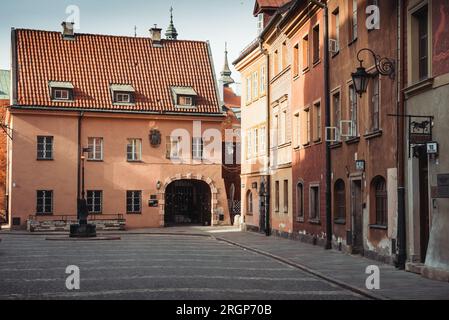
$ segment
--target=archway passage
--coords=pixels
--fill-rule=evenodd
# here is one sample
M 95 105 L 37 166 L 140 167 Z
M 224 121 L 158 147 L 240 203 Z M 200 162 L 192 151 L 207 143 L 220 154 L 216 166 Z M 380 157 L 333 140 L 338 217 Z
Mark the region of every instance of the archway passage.
M 173 182 L 166 188 L 165 195 L 165 226 L 186 225 L 211 225 L 212 216 L 211 213 L 211 190 L 208 184 L 202 181 L 196 180 L 178 180 Z

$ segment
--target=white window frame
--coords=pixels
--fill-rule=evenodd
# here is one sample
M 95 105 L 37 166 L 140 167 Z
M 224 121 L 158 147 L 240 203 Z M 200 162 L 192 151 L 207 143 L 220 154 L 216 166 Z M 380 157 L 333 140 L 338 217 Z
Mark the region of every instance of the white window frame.
M 88 154 L 88 160 L 91 161 L 103 161 L 104 142 L 102 137 L 89 137 L 88 140 L 88 146 L 90 150 Z M 99 146 L 100 150 L 98 152 L 98 148 Z
M 40 160 L 53 160 L 54 154 L 54 137 L 52 136 L 38 136 L 37 139 L 37 159 Z M 39 155 L 40 151 L 43 155 L 41 158 Z M 43 139 L 42 143 L 38 140 Z
M 261 65 L 260 76 L 260 94 L 262 95 L 266 93 L 266 84 L 265 86 L 266 78 L 266 68 L 264 64 L 262 67 Z
M 201 137 L 197 138 L 199 137 L 195 138 L 193 138 L 192 145 L 192 156 L 194 160 L 203 160 L 203 155 L 204 143 L 202 138 Z
M 103 191 L 99 190 L 88 190 L 87 193 L 87 200 L 89 213 L 94 214 L 101 214 L 103 211 Z M 99 206 L 99 210 L 95 210 L 95 206 Z
M 131 94 L 127 92 L 115 92 L 115 103 L 131 103 Z
M 53 99 L 56 100 L 60 100 L 65 101 L 70 100 L 70 91 L 69 89 L 65 89 L 55 88 L 57 89 L 52 89 L 54 90 Z
M 265 126 L 261 126 L 259 130 L 259 153 L 260 155 L 264 155 L 266 152 L 266 128 Z
M 253 100 L 256 100 L 258 98 L 259 94 L 259 86 L 258 77 L 258 73 L 257 71 L 252 74 L 252 96 Z
M 36 214 L 39 215 L 51 215 L 53 214 L 54 196 L 54 192 L 51 190 L 38 190 L 36 193 Z M 51 203 L 50 206 L 50 210 L 47 210 L 46 201 L 49 197 Z M 42 210 L 40 213 L 38 209 L 40 204 L 40 200 L 42 202 L 41 207 L 42 205 Z M 39 197 L 39 193 L 42 193 L 42 197 Z
M 133 138 L 129 138 L 131 139 L 128 139 L 127 152 L 127 161 L 130 162 L 140 162 L 142 159 L 142 139 Z M 131 151 L 129 151 L 129 147 L 131 147 Z
M 141 191 L 129 190 L 131 191 L 127 191 L 126 197 L 127 195 L 126 204 L 126 210 L 128 214 L 138 214 L 142 213 L 142 193 Z M 128 205 L 131 205 L 131 210 L 128 210 Z M 129 194 L 131 194 L 131 197 L 128 197 Z M 131 203 L 128 203 L 129 200 L 131 200 Z M 139 210 L 136 209 L 138 208 Z
M 179 96 L 178 100 L 179 102 L 179 106 L 185 106 L 192 107 L 193 105 L 193 98 L 189 96 Z

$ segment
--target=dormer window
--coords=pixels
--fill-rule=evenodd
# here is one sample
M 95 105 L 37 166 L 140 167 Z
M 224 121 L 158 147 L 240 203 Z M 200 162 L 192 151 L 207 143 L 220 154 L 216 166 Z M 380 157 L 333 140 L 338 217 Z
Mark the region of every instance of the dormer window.
M 116 85 L 111 85 L 111 89 L 113 101 L 114 104 L 121 104 L 119 105 L 128 104 L 134 104 L 135 102 L 134 96 L 135 92 L 135 89 L 130 85 L 120 85 L 114 84 Z
M 191 87 L 172 87 L 171 89 L 174 103 L 177 108 L 195 108 L 196 105 L 197 95 L 196 91 Z
M 193 98 L 189 96 L 179 96 L 178 101 L 178 105 L 181 106 L 189 106 L 189 107 L 193 106 Z
M 51 99 L 54 101 L 73 101 L 73 94 L 74 86 L 69 82 L 50 82 L 49 85 L 50 89 Z

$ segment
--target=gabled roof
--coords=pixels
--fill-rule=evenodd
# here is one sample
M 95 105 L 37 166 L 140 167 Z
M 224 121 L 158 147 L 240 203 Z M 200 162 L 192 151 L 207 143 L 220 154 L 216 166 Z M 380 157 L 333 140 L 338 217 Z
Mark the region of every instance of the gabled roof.
M 17 100 L 15 107 L 47 107 L 61 109 L 77 109 L 101 111 L 197 113 L 206 114 L 222 114 L 219 102 L 214 72 L 208 43 L 197 41 L 162 40 L 162 48 L 153 47 L 151 39 L 146 38 L 82 34 L 75 34 L 75 41 L 65 41 L 59 32 L 54 32 L 18 29 L 14 30 L 16 37 L 17 63 L 18 67 Z M 176 107 L 171 96 L 171 87 L 190 87 L 198 94 L 196 108 L 183 110 Z M 52 101 L 49 92 L 49 81 L 71 83 L 74 87 L 74 102 L 69 103 L 65 102 Z M 135 89 L 135 105 L 119 106 L 113 104 L 110 86 L 118 84 L 127 85 Z
M 255 6 L 253 14 L 256 16 L 257 15 L 261 12 L 265 10 L 272 10 L 270 11 L 276 10 L 284 5 L 288 3 L 293 0 L 256 0 L 255 2 Z
M 10 71 L 4 70 L 0 70 L 0 100 L 8 100 L 10 95 Z
M 241 106 L 241 96 L 238 96 L 231 87 L 224 87 L 223 94 L 224 97 L 223 98 L 225 106 L 229 108 L 240 108 Z

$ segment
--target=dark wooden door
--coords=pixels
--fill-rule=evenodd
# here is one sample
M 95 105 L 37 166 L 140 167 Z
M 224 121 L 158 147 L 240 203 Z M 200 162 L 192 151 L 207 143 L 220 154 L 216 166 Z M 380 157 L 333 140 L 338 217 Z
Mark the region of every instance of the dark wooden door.
M 429 194 L 428 171 L 428 158 L 426 150 L 423 148 L 420 149 L 419 168 L 419 188 L 420 197 L 419 195 L 420 205 L 420 234 L 421 262 L 424 263 L 426 258 L 428 248 L 430 232 L 429 209 L 430 202 L 429 201 Z
M 362 196 L 362 187 L 361 180 L 354 180 L 351 185 L 351 205 L 352 227 L 352 237 L 353 235 L 352 244 L 352 250 L 354 254 L 363 254 L 363 231 Z

